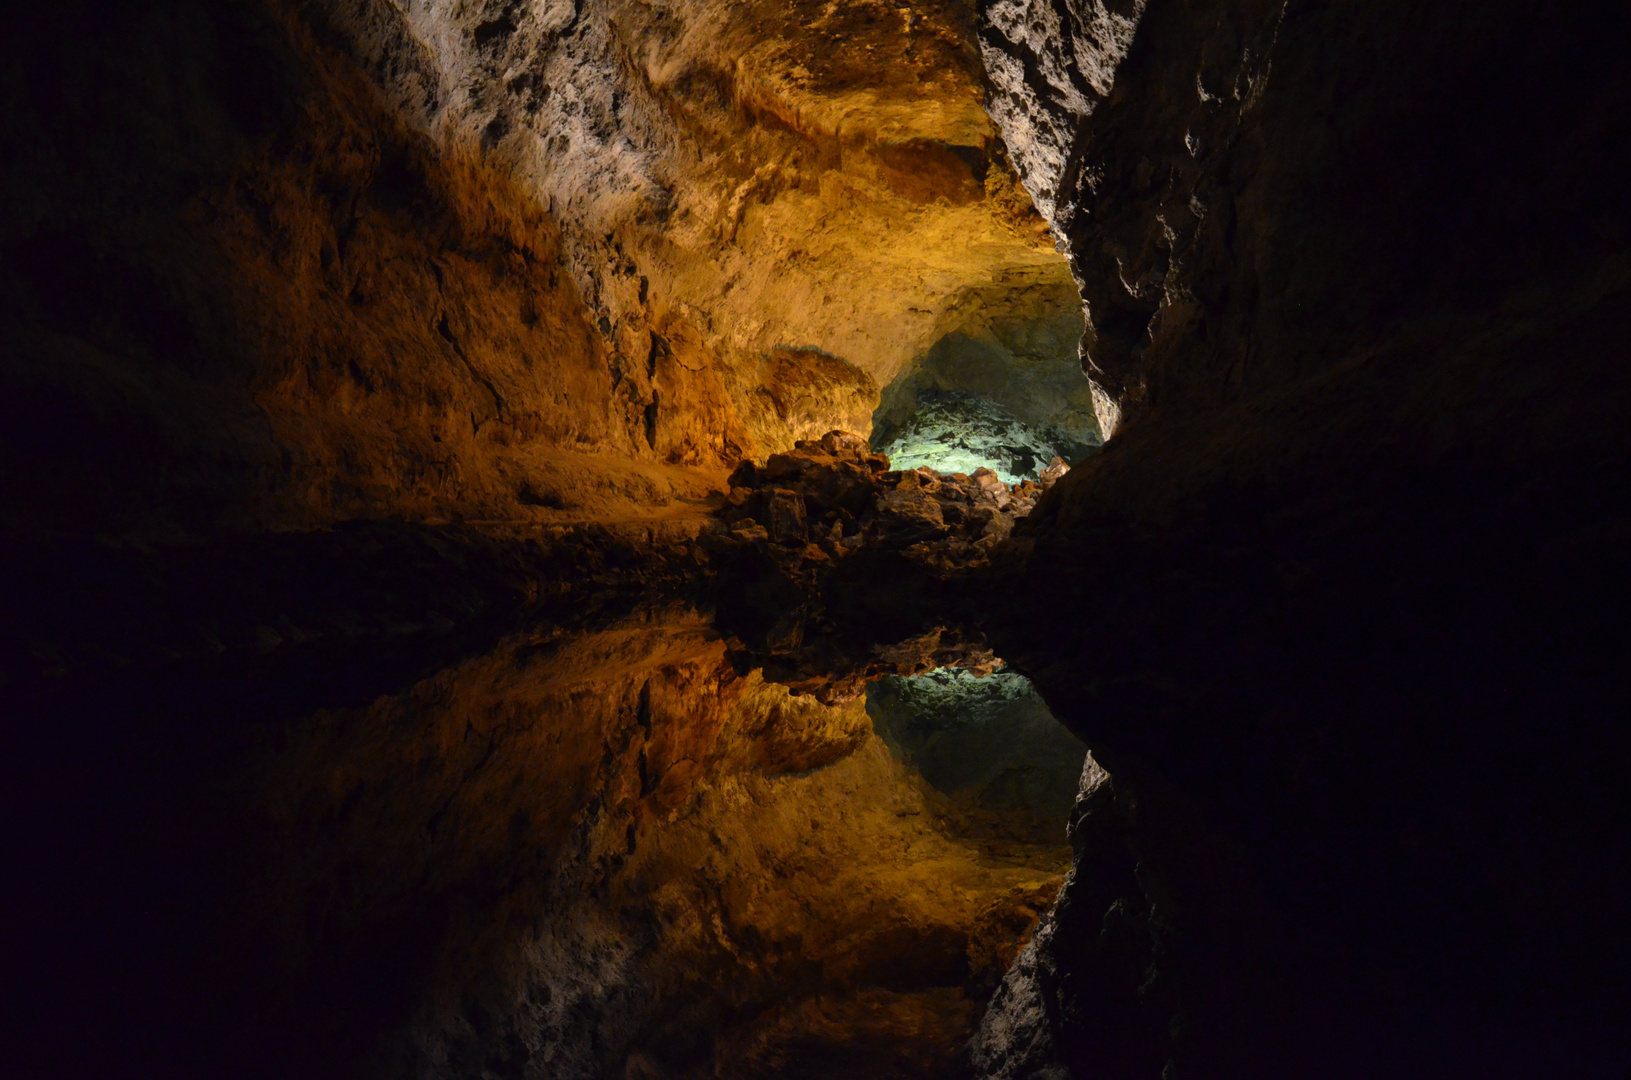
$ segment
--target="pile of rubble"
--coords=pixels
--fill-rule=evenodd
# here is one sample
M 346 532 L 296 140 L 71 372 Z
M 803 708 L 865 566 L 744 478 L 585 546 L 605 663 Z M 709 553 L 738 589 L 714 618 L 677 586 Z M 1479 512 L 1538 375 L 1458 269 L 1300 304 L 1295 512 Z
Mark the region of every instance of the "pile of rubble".
M 857 692 L 864 678 L 881 673 L 904 674 L 952 664 L 981 668 L 993 661 L 976 637 L 920 621 L 924 612 L 955 613 L 958 582 L 969 569 L 982 562 L 1069 467 L 1057 457 L 1038 480 L 1009 486 L 990 470 L 944 475 L 927 468 L 897 471 L 860 436 L 836 430 L 815 441 L 800 441 L 792 452 L 772 455 L 762 467 L 746 461 L 736 470 L 708 541 L 719 576 L 719 621 L 746 660 L 791 685 L 832 697 Z
M 888 550 L 919 549 L 919 554 L 954 554 L 978 558 L 1011 533 L 1014 521 L 1030 513 L 1040 495 L 1070 468 L 1057 456 L 1036 481 L 1025 480 L 1012 488 L 986 467 L 969 474 L 941 474 L 929 468 L 890 472 L 888 458 L 871 452 L 865 439 L 849 432 L 833 431 L 818 441 L 800 441 L 792 452 L 772 455 L 762 468 L 745 461 L 731 477 L 731 489 L 718 516 L 741 541 L 774 543 L 800 552 L 801 557 L 822 561 L 870 547 Z

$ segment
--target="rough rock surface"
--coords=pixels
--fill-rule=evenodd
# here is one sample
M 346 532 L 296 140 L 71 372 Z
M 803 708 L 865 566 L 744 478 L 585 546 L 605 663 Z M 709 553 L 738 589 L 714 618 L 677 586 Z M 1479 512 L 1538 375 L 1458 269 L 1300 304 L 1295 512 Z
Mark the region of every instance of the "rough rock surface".
M 1631 510 L 1627 500 L 1631 226 L 1613 180 L 1626 166 L 1625 15 L 1524 3 L 1152 3 L 1122 8 L 1130 38 L 1096 30 L 1087 6 L 987 3 L 980 39 L 993 73 L 993 111 L 1020 172 L 1068 249 L 1088 314 L 1083 353 L 1109 443 L 1052 489 L 998 558 L 984 626 L 993 648 L 1023 669 L 1114 777 L 1105 834 L 1133 836 L 1123 869 L 1094 880 L 1085 854 L 1010 1016 L 988 1017 L 983 1068 L 1001 1076 L 1519 1076 L 1623 1070 L 1631 948 L 1615 899 L 1631 871 L 1617 822 L 1631 811 L 1610 768 L 1627 753 L 1624 727 L 1601 722 L 1626 696 L 1623 545 Z M 1105 57 L 1103 86 L 1071 89 L 1052 58 Z M 1189 824 L 1156 834 L 1140 824 L 1158 803 Z M 1199 932 L 1174 936 L 1160 906 L 1173 898 Z M 1047 1030 L 1044 1056 L 994 1033 Z M 1202 885 L 1161 885 L 1188 865 Z M 1226 942 L 1258 942 L 1244 963 Z
M 223 529 L 314 527 L 353 517 L 561 522 L 649 516 L 685 508 L 743 456 L 763 456 L 835 427 L 866 430 L 881 387 L 948 333 L 1053 321 L 1073 308 L 1066 263 L 1050 246 L 981 108 L 971 12 L 966 6 L 566 3 L 145 2 L 116 8 L 83 0 L 31 12 L 16 25 L 19 61 L 5 71 L 5 158 L 3 389 L 8 527 L 37 535 L 174 536 Z
M 987 105 L 993 120 L 1008 141 L 1016 168 L 1039 211 L 1057 231 L 1071 212 L 1074 192 L 1069 188 L 1083 122 L 1111 91 L 1119 65 L 1130 49 L 1147 0 L 1077 0 L 1048 4 L 1025 0 L 989 0 L 981 5 L 978 35 L 991 90 Z
M 645 365 L 631 382 L 587 318 L 554 220 L 510 175 L 474 153 L 439 146 L 403 125 L 322 25 L 276 5 L 180 3 L 62 5 L 31 13 L 18 30 L 33 42 L 5 72 L 5 157 L 3 379 L 6 528 L 22 534 L 159 537 L 233 529 L 310 527 L 355 517 L 552 521 L 646 515 L 702 494 L 748 439 L 715 379 L 684 368 L 685 352 L 654 358 L 672 407 L 651 429 Z
M 728 3 L 698 0 L 659 4 L 606 0 L 541 5 L 432 3 L 402 7 L 377 1 L 322 9 L 410 125 L 445 144 L 502 161 L 567 230 L 566 260 L 609 347 L 627 370 L 640 367 L 657 337 L 695 342 L 698 365 L 716 370 L 761 456 L 836 427 L 864 429 L 880 387 L 946 334 L 1005 320 L 1051 318 L 1074 307 L 1067 270 L 1011 173 L 980 101 L 982 76 L 972 37 L 972 6 L 961 2 Z M 656 400 L 668 396 L 660 378 L 643 389 Z M 784 399 L 801 393 L 815 398 L 791 409 Z
M 1056 887 L 1065 851 L 987 826 L 867 730 L 863 677 L 1014 664 L 1094 751 L 1071 834 L 1076 867 L 1044 933 L 1013 969 L 978 1046 L 980 1068 L 1003 1076 L 1619 1076 L 1631 1060 L 1625 762 L 1631 297 L 1626 206 L 1626 12 L 1521 0 L 756 2 L 603 0 L 62 0 L 9 14 L 0 88 L 0 780 L 8 1070 L 26 1076 L 959 1077 L 959 1046 Z M 1085 419 L 1083 385 L 1111 443 L 1091 460 L 1011 489 L 995 474 L 892 470 L 853 435 L 933 387 L 987 395 L 1030 424 Z M 994 363 L 1041 372 L 1003 397 L 970 381 Z M 1057 364 L 1082 324 L 1088 383 Z
M 1590 177 L 1612 170 L 1618 151 L 1609 131 L 1624 91 L 1603 84 L 1609 61 L 1584 45 L 1591 20 L 1549 19 L 1521 2 L 1496 10 L 1441 4 L 1430 13 L 1341 6 L 1319 13 L 1280 0 L 1241 0 L 1223 5 L 987 3 L 982 10 L 981 51 L 993 76 L 992 117 L 1010 147 L 1039 146 L 1047 153 L 1013 153 L 1017 169 L 1067 248 L 1087 309 L 1084 359 L 1099 392 L 1105 433 L 1137 415 L 1247 398 L 1351 358 L 1358 339 L 1380 341 L 1414 320 L 1471 315 L 1501 300 L 1516 280 L 1556 273 L 1583 283 L 1602 254 L 1624 243 L 1623 227 L 1608 191 Z M 1527 217 L 1536 204 L 1567 209 L 1571 225 L 1537 230 Z M 1552 119 L 1559 107 L 1575 114 L 1567 125 Z
M 879 450 L 904 469 L 927 467 L 941 473 L 972 473 L 986 467 L 1009 485 L 1039 479 L 1041 472 L 1056 460 L 1062 464 L 1065 457 L 1079 464 L 1097 450 L 1097 442 L 1085 440 L 1054 426 L 1034 427 L 987 399 L 956 392 L 928 391 L 919 397 L 916 409 L 889 441 L 879 444 Z
M 975 619 L 963 593 L 970 576 L 1067 468 L 1057 458 L 1046 482 L 1027 480 L 1010 489 L 990 468 L 946 476 L 927 468 L 897 472 L 857 434 L 835 431 L 771 457 L 762 468 L 746 462 L 735 473 L 713 529 L 701 538 L 717 581 L 718 619 L 743 665 L 764 668 L 767 677 L 831 701 L 857 696 L 866 680 L 883 674 L 908 675 L 955 664 L 986 673 L 998 662 L 971 627 Z

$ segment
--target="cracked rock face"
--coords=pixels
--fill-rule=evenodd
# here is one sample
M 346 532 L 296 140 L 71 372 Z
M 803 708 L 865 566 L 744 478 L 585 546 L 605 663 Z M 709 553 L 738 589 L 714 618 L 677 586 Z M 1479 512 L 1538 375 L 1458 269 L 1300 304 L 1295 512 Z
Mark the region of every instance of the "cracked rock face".
M 41 47 L 8 73 L 8 95 L 24 104 L 8 116 L 7 301 L 4 348 L 7 454 L 20 464 L 3 479 L 20 534 L 175 537 L 260 527 L 309 528 L 356 517 L 549 521 L 617 518 L 703 494 L 715 468 L 746 438 L 726 397 L 680 342 L 627 374 L 585 315 L 557 222 L 514 178 L 465 148 L 440 146 L 403 125 L 324 22 L 274 5 L 137 5 L 80 26 L 71 8 L 33 15 Z M 667 386 L 671 409 L 648 424 L 648 365 Z
M 1514 250 L 1534 243 L 1545 259 L 1592 258 L 1586 251 L 1619 232 L 1604 191 L 1576 192 L 1544 162 L 1585 154 L 1574 169 L 1606 168 L 1615 152 L 1598 135 L 1618 91 L 1596 97 L 1553 67 L 1584 27 L 1546 19 L 1545 44 L 1527 42 L 1516 29 L 1534 14 L 1516 7 L 1508 24 L 1490 16 L 1463 27 L 1451 9 L 1397 20 L 1377 7 L 1312 16 L 1280 0 L 1242 0 L 1204 9 L 1180 3 L 1056 4 L 1002 0 L 982 5 L 979 38 L 991 80 L 990 109 L 1023 181 L 1068 252 L 1088 313 L 1082 360 L 1097 390 L 1105 434 L 1138 416 L 1245 397 L 1339 361 L 1356 337 L 1426 315 L 1436 302 L 1477 306 L 1537 267 Z M 1574 227 L 1508 246 L 1493 237 L 1532 231 L 1515 195 L 1520 189 L 1576 215 Z M 1545 118 L 1576 90 L 1584 91 L 1572 135 Z M 1519 158 L 1525 162 L 1502 184 L 1482 171 Z M 1355 40 L 1345 47 L 1319 36 L 1328 27 Z M 1525 119 L 1500 131 L 1493 117 L 1504 111 Z
M 1015 0 L 990 0 L 982 5 L 979 32 L 981 53 L 991 86 L 988 108 L 994 122 L 1004 135 L 1017 168 L 1039 210 L 1055 230 L 1063 230 L 1076 208 L 1068 185 L 1079 132 L 1084 121 L 1113 88 L 1117 69 L 1130 48 L 1147 0 L 1122 0 L 1108 4 L 1093 0 L 1046 4 Z

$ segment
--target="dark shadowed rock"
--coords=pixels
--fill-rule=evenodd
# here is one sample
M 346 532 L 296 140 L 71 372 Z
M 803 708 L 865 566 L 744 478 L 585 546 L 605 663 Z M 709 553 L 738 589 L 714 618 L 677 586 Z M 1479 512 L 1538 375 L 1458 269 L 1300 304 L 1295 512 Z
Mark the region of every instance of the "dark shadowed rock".
M 1627 595 L 1618 542 L 1629 526 L 1631 281 L 1625 258 L 1631 222 L 1616 189 L 1630 144 L 1625 14 L 1529 3 L 1154 2 L 1144 5 L 984 3 L 980 37 L 993 81 L 992 109 L 1022 175 L 1069 252 L 1086 307 L 1083 359 L 1109 440 L 1101 453 L 1057 480 L 997 560 L 985 629 L 1003 658 L 1021 666 L 1116 779 L 1087 818 L 1121 823 L 1122 861 L 1086 853 L 1007 1005 L 988 1016 L 985 1060 L 992 1075 L 1281 1076 L 1587 1075 L 1626 1067 L 1631 940 L 1613 899 L 1631 871 L 1617 821 L 1631 812 L 1612 768 L 1628 751 L 1624 728 L 1601 721 L 1626 699 Z M 1157 807 L 1172 808 L 1166 832 L 1149 829 Z M 1031 1034 L 1046 1029 L 1051 1050 L 1034 1057 Z

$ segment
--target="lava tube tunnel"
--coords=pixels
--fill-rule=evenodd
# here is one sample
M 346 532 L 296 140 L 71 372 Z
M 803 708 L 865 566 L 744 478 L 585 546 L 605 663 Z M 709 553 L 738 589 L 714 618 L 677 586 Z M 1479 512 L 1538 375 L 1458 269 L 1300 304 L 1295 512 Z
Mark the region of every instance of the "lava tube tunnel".
M 1630 1071 L 1630 732 L 1631 222 L 1629 15 L 1520 0 L 201 0 L 66 0 L 7 15 L 0 81 L 0 691 L 5 1075 L 29 1080 L 1341 1080 L 1624 1076 Z

